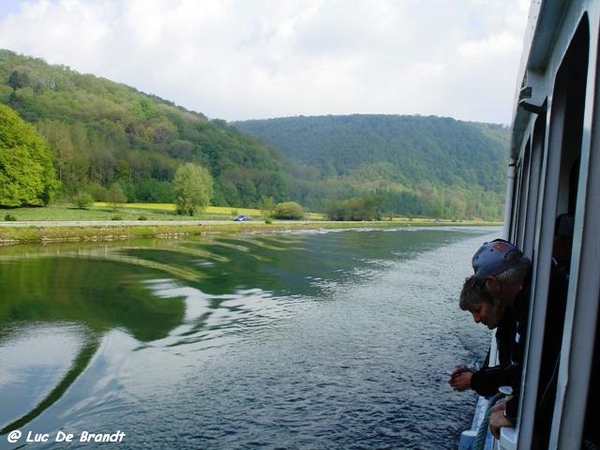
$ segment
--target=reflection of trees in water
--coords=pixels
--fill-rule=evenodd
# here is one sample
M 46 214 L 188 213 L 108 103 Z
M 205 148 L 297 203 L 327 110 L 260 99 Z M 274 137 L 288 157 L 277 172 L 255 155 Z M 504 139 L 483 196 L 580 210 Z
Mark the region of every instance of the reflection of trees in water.
M 91 334 L 86 336 L 79 351 L 70 368 L 59 382 L 48 394 L 44 399 L 40 402 L 28 413 L 10 423 L 0 430 L 0 435 L 3 435 L 13 430 L 18 429 L 25 425 L 43 413 L 48 408 L 62 397 L 66 391 L 86 368 L 95 354 L 100 344 L 100 336 L 95 334 Z
M 310 296 L 321 287 L 311 281 L 326 273 L 332 278 L 332 265 L 346 273 L 358 263 L 342 238 L 330 239 L 325 243 L 315 235 L 274 235 L 249 237 L 223 237 L 191 241 L 155 241 L 150 245 L 67 245 L 23 248 L 21 252 L 12 250 L 0 256 L 0 289 L 5 300 L 0 305 L 0 343 L 14 331 L 14 323 L 78 323 L 90 331 L 68 372 L 36 407 L 0 430 L 0 434 L 27 424 L 56 402 L 84 371 L 97 351 L 102 338 L 108 331 L 117 328 L 124 330 L 142 343 L 138 350 L 146 346 L 175 346 L 192 344 L 203 348 L 220 343 L 239 331 L 269 323 L 286 315 L 290 297 Z M 185 317 L 190 300 L 201 306 L 192 317 Z M 162 289 L 160 280 L 170 287 Z M 286 294 L 287 302 L 278 301 Z
M 194 343 L 219 337 L 227 327 L 211 316 L 217 311 L 226 309 L 234 315 L 242 309 L 238 304 L 228 305 L 228 299 L 212 297 L 207 303 L 207 310 L 191 320 L 183 330 L 185 310 L 185 295 L 161 296 L 147 281 L 169 278 L 172 285 L 196 288 L 212 285 L 210 278 L 220 277 L 222 282 L 213 284 L 222 288 L 239 284 L 234 272 L 231 283 L 221 276 L 223 268 L 243 269 L 246 273 L 256 270 L 256 262 L 269 259 L 256 251 L 262 248 L 262 253 L 288 248 L 284 245 L 262 243 L 250 244 L 235 240 L 211 241 L 210 243 L 170 242 L 161 248 L 142 246 L 81 245 L 53 247 L 25 247 L 4 252 L 0 258 L 0 287 L 4 299 L 0 307 L 0 344 L 18 330 L 18 323 L 79 323 L 86 329 L 80 349 L 68 370 L 53 389 L 29 412 L 13 421 L 0 430 L 0 434 L 22 427 L 40 415 L 58 400 L 84 371 L 96 353 L 104 334 L 116 327 L 125 330 L 138 340 L 147 344 L 151 342 L 169 346 Z M 236 321 L 241 317 L 232 317 L 225 320 Z M 179 333 L 169 336 L 177 328 Z
M 108 259 L 103 261 L 87 258 L 59 257 L 53 258 L 29 259 L 22 263 L 3 264 L 0 273 L 0 288 L 5 299 L 0 306 L 0 330 L 6 330 L 11 323 L 22 321 L 79 323 L 94 332 L 102 334 L 114 328 L 126 329 L 132 336 L 141 341 L 148 341 L 166 336 L 170 330 L 179 324 L 184 314 L 185 305 L 181 298 L 167 301 L 154 295 L 144 284 L 144 280 L 164 276 L 162 272 L 154 271 L 132 264 Z
M 36 255 L 27 252 L 21 258 L 14 254 L 0 261 L 0 290 L 3 294 L 3 300 L 0 304 L 0 345 L 10 340 L 11 334 L 17 333 L 21 324 L 77 323 L 85 330 L 80 349 L 65 375 L 31 411 L 13 421 L 0 430 L 0 435 L 27 424 L 56 402 L 85 370 L 97 351 L 103 336 L 109 331 L 116 328 L 124 329 L 139 341 L 146 342 L 162 338 L 181 323 L 185 312 L 185 305 L 182 298 L 165 299 L 158 297 L 144 284 L 144 280 L 164 276 L 163 272 L 123 260 L 114 252 L 97 249 L 93 251 L 79 251 L 68 254 L 50 254 Z

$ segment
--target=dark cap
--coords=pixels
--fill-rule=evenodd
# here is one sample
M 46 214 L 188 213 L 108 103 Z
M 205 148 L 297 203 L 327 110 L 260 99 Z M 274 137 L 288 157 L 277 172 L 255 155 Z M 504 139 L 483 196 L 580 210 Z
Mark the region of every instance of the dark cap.
M 513 266 L 522 256 L 522 252 L 516 247 L 507 241 L 501 239 L 497 239 L 490 242 L 484 243 L 475 254 L 472 259 L 472 264 L 475 278 L 484 279 L 490 276 L 496 275 L 501 273 Z

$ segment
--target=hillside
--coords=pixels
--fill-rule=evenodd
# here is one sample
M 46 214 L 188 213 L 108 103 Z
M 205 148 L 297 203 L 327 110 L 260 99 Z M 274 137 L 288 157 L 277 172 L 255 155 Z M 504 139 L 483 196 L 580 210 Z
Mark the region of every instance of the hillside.
M 285 175 L 282 169 L 282 153 L 234 129 L 223 121 L 207 119 L 204 115 L 186 110 L 160 98 L 140 92 L 133 88 L 91 75 L 80 74 L 64 66 L 50 65 L 40 59 L 23 56 L 7 50 L 0 50 L 0 102 L 15 110 L 24 120 L 32 124 L 48 143 L 54 154 L 55 167 L 62 186 L 62 196 L 67 199 L 80 191 L 91 191 L 96 200 L 104 200 L 110 186 L 118 183 L 126 193 L 129 201 L 171 202 L 173 198 L 171 183 L 175 171 L 182 162 L 193 162 L 208 167 L 215 181 L 214 203 L 225 206 L 256 206 L 263 196 L 270 196 L 279 201 L 287 198 Z
M 290 158 L 304 165 L 290 181 L 290 193 L 310 205 L 320 191 L 327 198 L 335 197 L 340 190 L 351 195 L 377 194 L 386 198 L 386 206 L 390 211 L 419 215 L 500 218 L 504 199 L 505 181 L 505 164 L 509 140 L 509 128 L 500 125 L 466 122 L 431 116 L 350 115 L 346 116 L 299 117 L 237 122 L 233 123 L 236 128 L 280 149 Z
M 68 201 L 80 193 L 90 193 L 96 201 L 107 201 L 116 184 L 123 189 L 129 202 L 173 202 L 173 175 L 182 162 L 194 162 L 207 168 L 215 180 L 213 205 L 256 208 L 269 196 L 276 202 L 293 200 L 313 211 L 330 211 L 341 202 L 364 202 L 384 214 L 454 218 L 500 219 L 504 197 L 504 165 L 509 133 L 507 128 L 497 125 L 462 122 L 447 118 L 371 115 L 300 117 L 228 123 L 222 120 L 211 120 L 200 113 L 189 111 L 168 101 L 106 79 L 78 73 L 65 66 L 50 65 L 40 59 L 19 55 L 8 50 L 0 50 L 0 102 L 13 110 L 42 136 L 50 148 L 60 189 L 55 197 Z

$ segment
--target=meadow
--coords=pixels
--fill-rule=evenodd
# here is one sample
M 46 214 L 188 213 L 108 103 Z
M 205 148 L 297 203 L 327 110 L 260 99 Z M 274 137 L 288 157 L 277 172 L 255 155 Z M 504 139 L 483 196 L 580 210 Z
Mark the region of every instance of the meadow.
M 65 204 L 57 204 L 42 208 L 36 207 L 6 209 L 2 211 L 1 220 L 34 221 L 87 221 L 110 220 L 159 220 L 163 221 L 200 220 L 230 220 L 238 214 L 246 214 L 251 216 L 255 219 L 262 219 L 262 212 L 258 209 L 211 206 L 193 216 L 183 216 L 175 214 L 175 205 L 167 203 L 129 203 L 117 205 L 112 205 L 102 202 L 97 202 L 92 206 L 84 209 Z
M 126 240 L 141 238 L 179 238 L 183 236 L 236 233 L 265 233 L 298 230 L 367 228 L 387 228 L 441 225 L 499 225 L 496 223 L 465 221 L 455 222 L 430 219 L 390 218 L 381 221 L 355 222 L 327 221 L 323 214 L 309 213 L 302 221 L 279 221 L 265 222 L 261 211 L 257 209 L 210 206 L 203 211 L 193 216 L 176 215 L 173 204 L 153 204 L 131 203 L 114 206 L 106 203 L 96 203 L 92 206 L 83 210 L 69 205 L 54 205 L 42 208 L 22 208 L 4 209 L 0 214 L 0 246 L 27 243 L 41 243 L 65 241 L 93 241 Z M 251 216 L 253 220 L 246 222 L 236 222 L 232 220 L 237 214 L 245 214 Z M 58 226 L 47 222 L 71 222 L 70 226 Z M 102 224 L 92 223 L 101 220 Z

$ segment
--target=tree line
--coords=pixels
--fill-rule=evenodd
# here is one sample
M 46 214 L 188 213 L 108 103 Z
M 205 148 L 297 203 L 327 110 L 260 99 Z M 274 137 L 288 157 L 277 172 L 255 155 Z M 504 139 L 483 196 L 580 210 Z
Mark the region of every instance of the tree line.
M 89 192 L 95 200 L 106 200 L 112 186 L 116 183 L 121 187 L 129 201 L 152 202 L 174 202 L 176 195 L 173 184 L 176 171 L 183 163 L 193 163 L 207 169 L 214 181 L 212 202 L 222 206 L 255 207 L 265 195 L 280 201 L 288 197 L 286 177 L 282 167 L 280 152 L 231 127 L 224 121 L 207 119 L 204 115 L 186 110 L 160 98 L 142 93 L 133 88 L 91 75 L 82 75 L 67 67 L 49 65 L 42 60 L 19 55 L 7 50 L 0 51 L 0 102 L 15 111 L 43 137 L 52 152 L 57 180 L 61 184 L 56 196 L 68 199 L 82 191 Z
M 90 75 L 79 74 L 68 67 L 49 65 L 42 60 L 0 49 L 0 102 L 30 126 L 27 133 L 40 135 L 44 154 L 51 159 L 53 183 L 48 184 L 44 198 L 0 202 L 3 207 L 18 204 L 44 204 L 52 198 L 69 201 L 75 198 L 102 201 L 120 198 L 133 202 L 174 202 L 182 196 L 176 181 L 177 171 L 188 162 L 206 170 L 210 180 L 211 203 L 219 206 L 260 207 L 268 198 L 275 203 L 292 201 L 311 211 L 326 212 L 334 218 L 396 215 L 499 219 L 504 198 L 504 162 L 508 140 L 508 128 L 498 125 L 471 123 L 436 117 L 371 115 L 302 117 L 230 123 L 214 120 L 128 86 Z M 183 205 L 181 212 L 190 213 Z
M 295 117 L 235 122 L 234 126 L 282 150 L 287 157 L 297 162 L 291 169 L 289 189 L 293 196 L 309 208 L 322 210 L 340 207 L 340 203 L 331 200 L 361 199 L 364 204 L 372 204 L 375 198 L 381 214 L 399 214 L 411 216 L 429 216 L 449 218 L 474 218 L 501 219 L 505 192 L 505 169 L 510 133 L 508 127 L 501 125 L 459 121 L 452 118 L 386 115 L 352 115 L 344 116 Z

